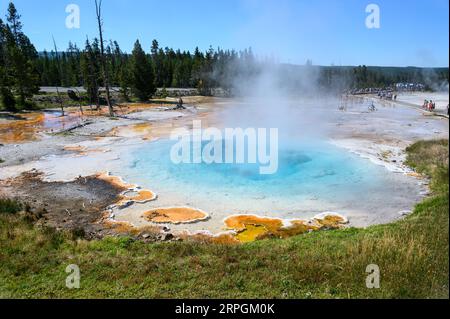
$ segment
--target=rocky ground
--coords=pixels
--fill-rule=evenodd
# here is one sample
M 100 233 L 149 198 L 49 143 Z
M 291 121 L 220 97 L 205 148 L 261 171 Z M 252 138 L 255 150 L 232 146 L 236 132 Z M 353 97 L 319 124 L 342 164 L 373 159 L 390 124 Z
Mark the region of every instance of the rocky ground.
M 64 229 L 77 232 L 84 237 L 89 238 L 97 238 L 112 232 L 100 223 L 104 212 L 111 202 L 117 200 L 122 190 L 115 186 L 94 177 L 80 177 L 71 182 L 46 182 L 42 180 L 42 173 L 35 171 L 31 171 L 21 174 L 18 178 L 3 180 L 1 183 L 1 189 L 0 196 L 11 198 L 18 198 L 32 218 L 39 223 L 48 226 L 58 229 Z

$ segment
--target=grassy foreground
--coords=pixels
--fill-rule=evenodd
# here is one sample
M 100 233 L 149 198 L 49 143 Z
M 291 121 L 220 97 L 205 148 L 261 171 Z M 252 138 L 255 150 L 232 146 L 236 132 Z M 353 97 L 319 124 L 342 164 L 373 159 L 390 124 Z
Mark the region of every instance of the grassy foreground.
M 114 297 L 161 298 L 362 298 L 449 298 L 449 270 L 448 141 L 417 142 L 408 149 L 408 164 L 432 178 L 432 196 L 418 205 L 413 214 L 401 221 L 392 224 L 361 229 L 352 229 L 312 233 L 284 240 L 266 240 L 238 246 L 210 245 L 188 242 L 149 244 L 133 241 L 128 238 L 110 238 L 91 242 L 73 238 L 73 235 L 35 227 L 19 211 L 20 207 L 10 201 L 0 200 L 0 252 L 0 298 L 110 298 Z M 378 264 L 381 274 L 381 289 L 367 289 L 365 283 L 367 274 L 365 270 L 368 264 Z M 72 290 L 66 288 L 66 267 L 70 264 L 77 264 L 81 271 L 81 288 Z

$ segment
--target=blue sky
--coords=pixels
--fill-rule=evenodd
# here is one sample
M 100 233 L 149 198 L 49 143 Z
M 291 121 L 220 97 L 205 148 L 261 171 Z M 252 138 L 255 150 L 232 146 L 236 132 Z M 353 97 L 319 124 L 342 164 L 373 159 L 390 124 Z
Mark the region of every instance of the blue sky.
M 312 59 L 314 64 L 327 65 L 357 65 L 361 64 L 391 66 L 449 66 L 449 0 L 231 0 L 104 0 L 105 38 L 117 40 L 123 50 L 130 52 L 135 40 L 139 38 L 145 49 L 149 51 L 152 39 L 157 38 L 160 45 L 192 51 L 197 46 L 206 51 L 209 46 L 240 49 L 250 46 L 260 56 L 272 56 L 282 62 L 304 64 L 307 59 Z M 82 46 L 86 38 L 96 36 L 94 0 L 14 0 L 15 5 L 22 16 L 25 31 L 39 51 L 52 48 L 52 34 L 61 48 L 65 48 L 70 40 Z M 81 12 L 81 29 L 67 29 L 65 25 L 66 16 L 65 7 L 71 3 L 79 5 Z M 380 29 L 367 29 L 365 23 L 367 14 L 364 9 L 370 2 L 380 6 Z M 8 0 L 0 0 L 1 15 L 5 16 Z

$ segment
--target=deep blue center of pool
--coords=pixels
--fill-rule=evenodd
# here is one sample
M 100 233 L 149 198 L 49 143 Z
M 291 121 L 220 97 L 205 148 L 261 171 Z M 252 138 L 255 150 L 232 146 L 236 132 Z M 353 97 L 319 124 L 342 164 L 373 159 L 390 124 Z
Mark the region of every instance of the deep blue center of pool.
M 260 164 L 208 164 L 204 163 L 196 164 L 174 164 L 170 157 L 170 151 L 175 142 L 168 140 L 160 140 L 149 143 L 130 155 L 129 164 L 126 168 L 126 175 L 147 187 L 152 187 L 157 184 L 159 188 L 169 189 L 173 192 L 181 192 L 194 191 L 198 193 L 225 193 L 239 197 L 253 197 L 264 196 L 310 198 L 312 197 L 329 201 L 356 198 L 382 190 L 383 184 L 387 183 L 387 170 L 371 163 L 367 160 L 327 143 L 302 143 L 280 146 L 278 161 L 278 171 L 272 175 L 259 175 Z

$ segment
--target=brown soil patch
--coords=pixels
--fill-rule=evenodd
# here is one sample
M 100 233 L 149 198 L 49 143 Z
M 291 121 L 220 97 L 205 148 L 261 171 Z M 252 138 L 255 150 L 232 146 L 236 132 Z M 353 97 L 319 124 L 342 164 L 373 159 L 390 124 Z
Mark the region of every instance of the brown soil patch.
M 134 196 L 129 196 L 125 194 L 125 195 L 127 199 L 135 202 L 140 203 L 152 200 L 155 198 L 155 194 L 152 191 L 143 189 L 145 190 L 138 190 L 136 195 Z
M 122 192 L 128 190 L 132 189 L 137 187 L 137 185 L 124 182 L 120 177 L 116 176 L 109 175 L 108 173 L 100 173 L 96 175 L 96 179 L 102 180 L 109 183 L 118 188 L 122 189 Z
M 110 204 L 119 200 L 123 189 L 112 184 L 107 181 L 94 177 L 81 177 L 72 182 L 48 182 L 42 181 L 42 174 L 36 171 L 32 171 L 27 173 L 23 173 L 20 177 L 1 182 L 0 189 L 3 195 L 16 198 L 28 206 L 28 210 L 40 218 L 39 222 L 51 227 L 59 229 L 76 230 L 83 230 L 88 238 L 102 237 L 103 235 L 111 233 L 105 226 L 97 222 L 103 218 L 104 212 Z
M 120 201 L 115 204 L 117 206 L 121 206 L 125 204 L 130 202 L 139 203 L 145 203 L 152 200 L 156 199 L 156 194 L 149 190 L 143 189 L 144 190 L 130 191 L 136 193 L 136 195 L 128 195 L 129 192 L 124 193 L 119 197 L 121 197 Z

